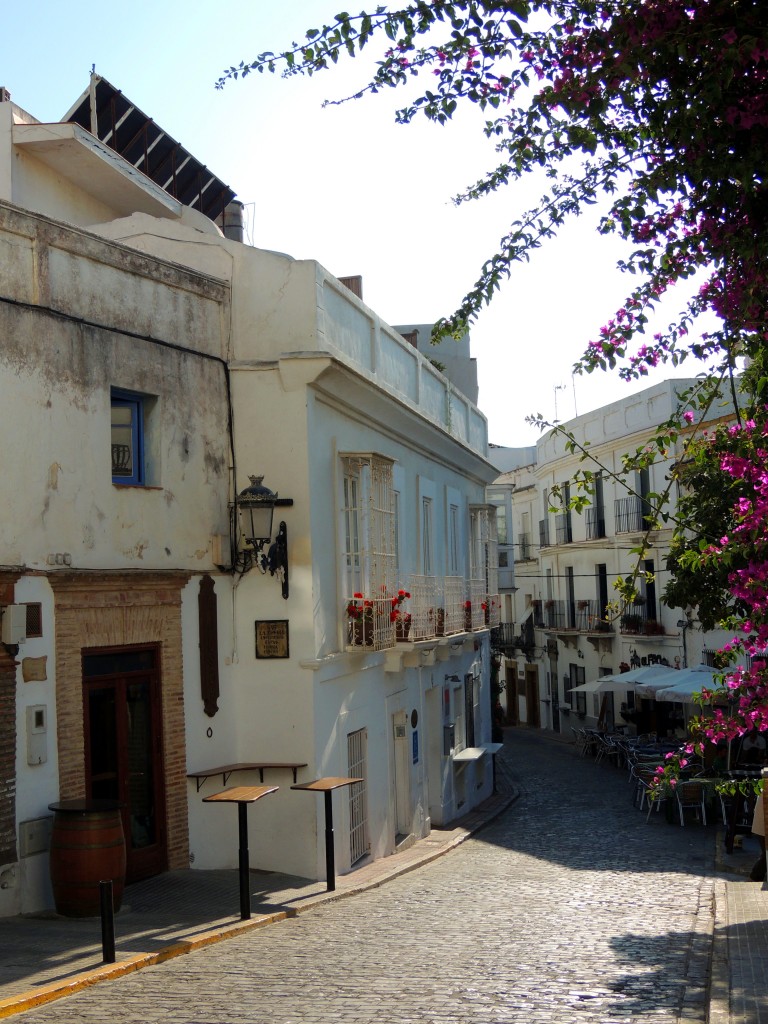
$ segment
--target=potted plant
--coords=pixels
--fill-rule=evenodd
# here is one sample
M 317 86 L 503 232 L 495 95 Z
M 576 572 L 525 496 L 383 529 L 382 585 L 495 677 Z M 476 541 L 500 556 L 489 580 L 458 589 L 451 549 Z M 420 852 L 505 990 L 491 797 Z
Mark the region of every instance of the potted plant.
M 626 614 L 621 616 L 621 631 L 627 633 L 636 633 L 639 631 L 642 621 L 641 616 L 633 614 Z
M 464 606 L 464 625 L 465 631 L 472 631 L 472 604 L 470 600 L 466 600 Z
M 411 626 L 411 614 L 404 612 L 401 608 L 404 601 L 410 598 L 410 593 L 401 588 L 396 595 L 391 598 L 391 602 L 390 621 L 395 623 L 396 641 L 407 641 Z
M 436 636 L 445 636 L 445 613 L 443 608 L 438 608 L 436 611 Z
M 364 598 L 362 593 L 356 592 L 346 606 L 346 612 L 349 620 L 348 627 L 348 642 L 354 646 L 373 646 L 373 602 Z

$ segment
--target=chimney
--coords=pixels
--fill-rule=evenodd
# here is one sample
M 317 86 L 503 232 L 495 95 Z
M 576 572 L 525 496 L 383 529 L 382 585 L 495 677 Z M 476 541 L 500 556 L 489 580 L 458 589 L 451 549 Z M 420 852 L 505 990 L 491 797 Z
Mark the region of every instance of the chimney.
M 4 87 L 0 86 L 0 102 L 11 102 L 11 95 L 9 91 Z
M 244 203 L 233 199 L 225 208 L 220 218 L 220 223 L 224 236 L 228 239 L 240 242 L 244 242 Z
M 339 278 L 340 283 L 343 285 L 361 300 L 363 299 L 362 290 L 362 278 L 361 274 L 356 276 L 342 277 Z

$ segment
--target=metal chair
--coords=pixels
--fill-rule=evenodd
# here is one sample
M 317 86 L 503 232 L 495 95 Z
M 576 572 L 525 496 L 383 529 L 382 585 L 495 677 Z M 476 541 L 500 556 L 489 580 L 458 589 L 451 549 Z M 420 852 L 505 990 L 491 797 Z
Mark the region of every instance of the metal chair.
M 694 781 L 679 781 L 676 787 L 676 797 L 678 805 L 681 828 L 685 823 L 684 813 L 686 809 L 694 809 L 702 824 L 706 826 L 706 809 L 705 805 L 706 791 L 704 784 Z
M 654 783 L 656 777 L 654 768 L 635 766 L 632 770 L 632 778 L 634 783 L 633 796 L 633 804 L 643 810 L 646 804 L 648 809 L 646 819 L 648 821 L 654 808 L 659 812 L 662 803 L 668 798 L 666 790 L 659 789 Z

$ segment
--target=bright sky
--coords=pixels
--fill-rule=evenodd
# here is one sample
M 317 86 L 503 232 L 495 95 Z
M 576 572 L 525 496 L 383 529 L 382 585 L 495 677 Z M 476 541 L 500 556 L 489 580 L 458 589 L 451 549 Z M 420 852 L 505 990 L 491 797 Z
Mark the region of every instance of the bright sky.
M 480 132 L 483 116 L 471 108 L 446 128 L 421 121 L 405 127 L 393 123 L 399 94 L 391 92 L 324 109 L 322 99 L 344 97 L 364 83 L 374 55 L 365 55 L 312 79 L 252 75 L 217 92 L 213 85 L 224 69 L 267 50 L 276 51 L 335 14 L 334 0 L 221 0 L 213 5 L 192 0 L 136 0 L 119 8 L 84 0 L 68 3 L 37 0 L 31 7 L 13 3 L 3 11 L 0 41 L 0 80 L 17 104 L 41 120 L 59 121 L 87 87 L 92 66 L 232 188 L 246 205 L 250 241 L 257 246 L 317 260 L 337 276 L 362 274 L 364 300 L 391 324 L 429 323 L 454 310 L 514 217 L 533 205 L 541 189 L 536 181 L 458 208 L 450 200 L 492 165 L 493 151 Z M 473 355 L 477 358 L 481 409 L 489 419 L 490 440 L 512 446 L 533 444 L 538 434 L 524 419 L 533 412 L 564 421 L 670 375 L 694 375 L 700 367 L 692 362 L 629 386 L 610 373 L 571 378 L 571 365 L 622 301 L 634 280 L 617 273 L 618 243 L 597 236 L 593 224 L 582 217 L 520 267 L 471 331 Z

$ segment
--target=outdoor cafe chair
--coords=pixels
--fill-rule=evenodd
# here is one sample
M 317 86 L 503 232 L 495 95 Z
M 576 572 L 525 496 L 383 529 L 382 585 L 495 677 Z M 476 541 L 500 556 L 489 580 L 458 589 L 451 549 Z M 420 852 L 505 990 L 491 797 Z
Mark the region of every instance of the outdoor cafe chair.
M 600 734 L 596 734 L 597 738 L 597 748 L 595 758 L 598 763 L 607 758 L 608 760 L 615 759 L 614 763 L 618 764 L 619 759 L 621 752 L 614 738 L 610 736 Z
M 575 746 L 578 753 L 582 756 L 585 754 L 586 738 L 585 730 L 571 727 L 571 732 L 573 733 Z
M 694 809 L 702 824 L 706 826 L 706 788 L 704 784 L 693 780 L 688 781 L 679 781 L 675 789 L 678 806 L 681 828 L 685 825 L 684 813 L 686 809 Z
M 668 798 L 665 790 L 654 787 L 655 770 L 651 768 L 633 769 L 634 790 L 633 795 L 633 804 L 643 810 L 647 804 L 646 822 L 648 821 L 654 808 L 659 812 L 662 803 Z
M 583 737 L 582 756 L 589 754 L 596 756 L 599 750 L 600 734 L 593 730 L 588 730 L 582 727 L 579 731 Z

